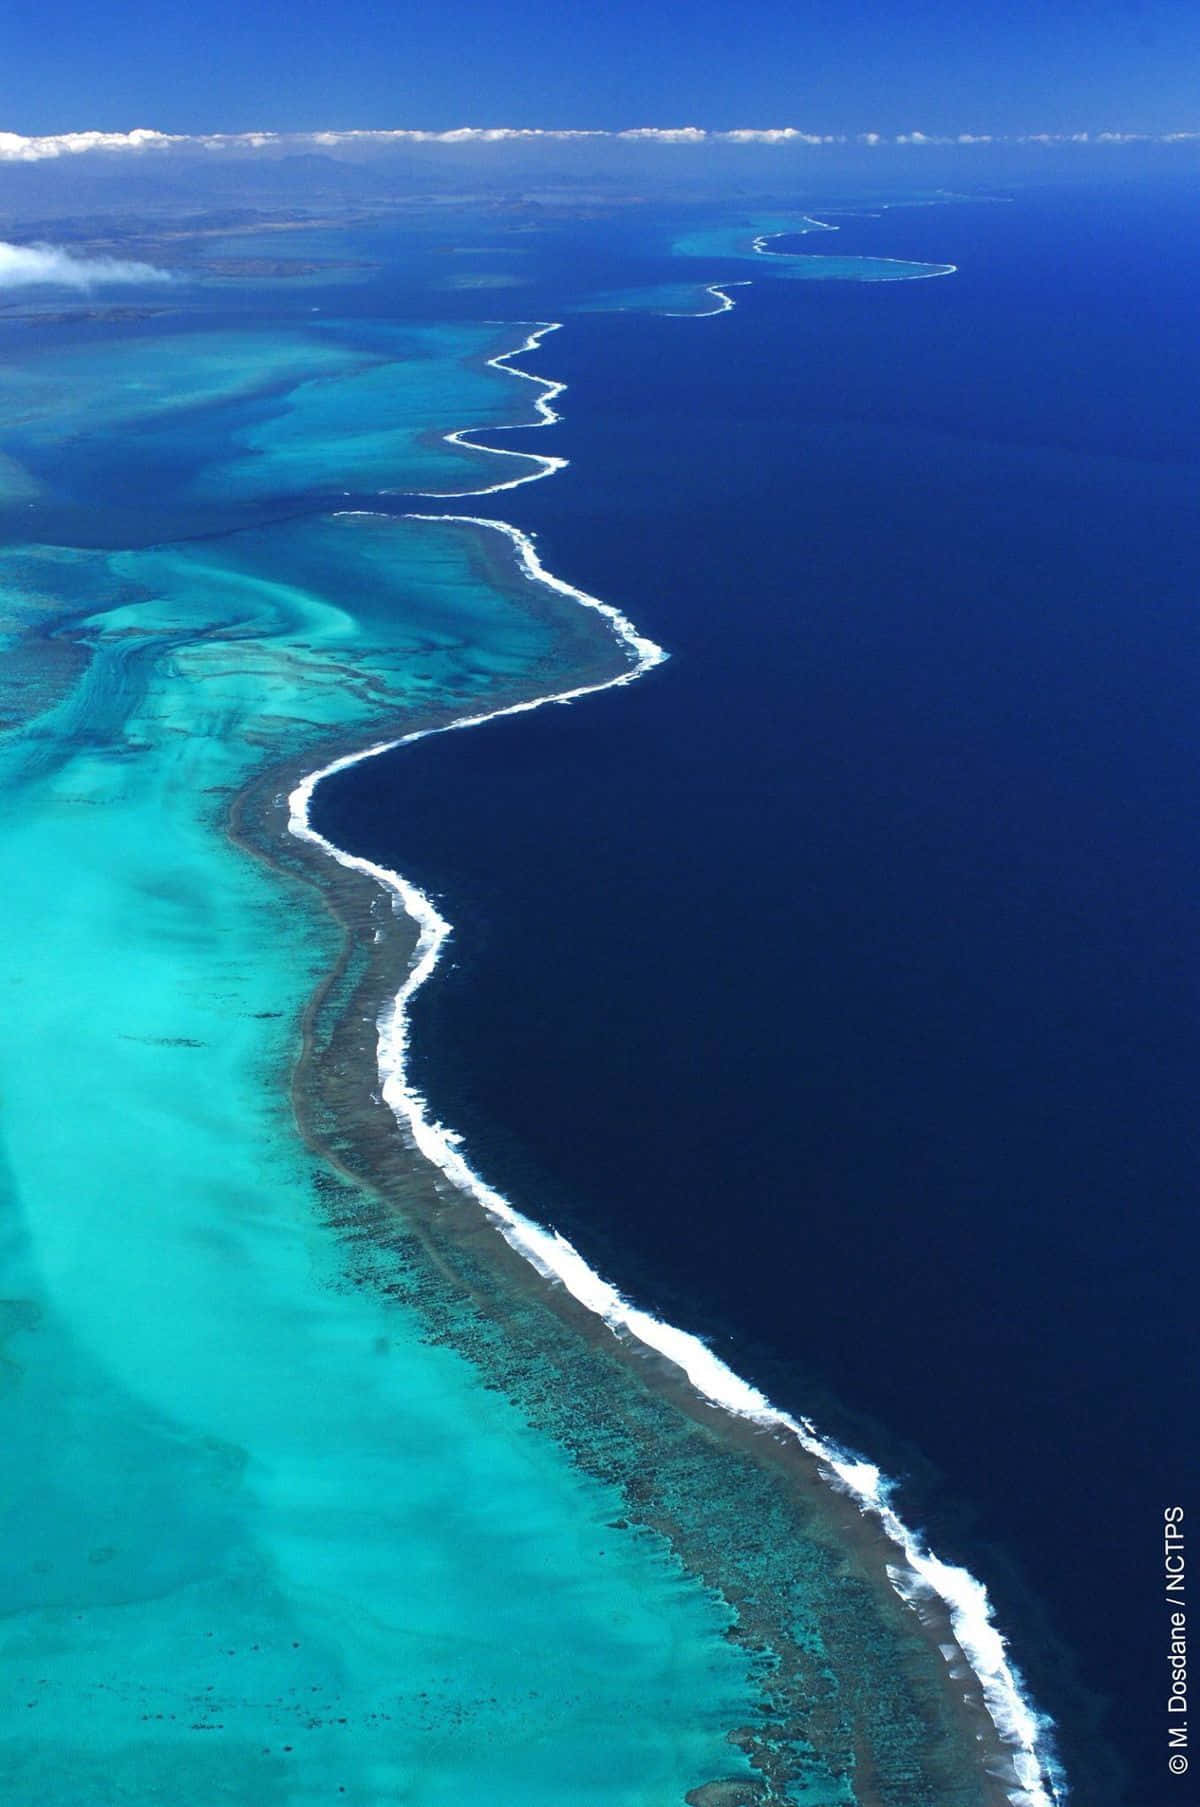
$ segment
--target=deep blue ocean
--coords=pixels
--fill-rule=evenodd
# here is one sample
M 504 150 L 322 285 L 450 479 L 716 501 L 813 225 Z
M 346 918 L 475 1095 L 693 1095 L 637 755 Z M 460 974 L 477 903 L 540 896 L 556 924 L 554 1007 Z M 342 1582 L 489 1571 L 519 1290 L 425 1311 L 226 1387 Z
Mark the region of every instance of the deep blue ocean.
M 623 607 L 672 659 L 633 688 L 419 744 L 326 781 L 313 811 L 319 831 L 416 879 L 456 924 L 452 957 L 415 1006 L 415 1071 L 438 1116 L 463 1131 L 475 1167 L 531 1215 L 553 1222 L 630 1295 L 709 1337 L 733 1366 L 899 1476 L 901 1512 L 986 1581 L 1036 1699 L 1058 1719 L 1079 1802 L 1179 1803 L 1187 1786 L 1167 1774 L 1163 1508 L 1199 1505 L 1200 1406 L 1193 1284 L 1197 1250 L 1197 742 L 1200 735 L 1200 349 L 1195 191 L 1132 185 L 844 216 L 837 250 L 951 261 L 957 276 L 881 286 L 758 280 L 721 319 L 573 314 L 528 365 L 567 382 L 563 425 L 535 442 L 572 460 L 562 476 L 469 505 L 533 530 L 550 569 Z M 639 281 L 611 230 L 611 289 Z

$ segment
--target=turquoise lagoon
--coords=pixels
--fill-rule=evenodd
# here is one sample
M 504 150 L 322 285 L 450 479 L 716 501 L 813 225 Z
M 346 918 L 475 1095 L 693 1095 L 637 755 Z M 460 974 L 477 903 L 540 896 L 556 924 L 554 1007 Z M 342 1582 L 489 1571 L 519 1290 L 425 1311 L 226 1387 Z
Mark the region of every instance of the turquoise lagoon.
M 754 212 L 737 221 L 707 225 L 678 234 L 671 242 L 671 254 L 677 257 L 697 257 L 747 260 L 759 257 L 758 242 L 767 237 L 780 235 L 799 236 L 837 231 L 837 227 L 802 213 L 770 213 Z
M 53 707 L 9 735 L 3 754 L 5 1298 L 4 1441 L 8 1474 L 4 1737 L 10 1800 L 49 1802 L 415 1800 L 661 1800 L 742 1766 L 724 1734 L 748 1712 L 746 1666 L 725 1638 L 729 1609 L 683 1574 L 665 1545 L 612 1530 L 621 1500 L 583 1475 L 459 1354 L 430 1344 L 424 1319 L 403 1301 L 409 1264 L 397 1260 L 391 1290 L 349 1287 L 337 1240 L 318 1222 L 318 1163 L 298 1137 L 286 1088 L 302 1007 L 338 951 L 333 922 L 297 901 L 221 832 L 227 799 L 256 764 L 382 714 L 526 680 L 547 652 L 548 630 L 475 577 L 461 529 L 321 518 L 230 543 L 111 554 L 20 548 L 2 561 L 5 605 L 32 618 L 54 592 L 70 607 L 90 661 Z M 359 613 L 333 597 L 369 596 Z
M 800 280 L 830 280 L 868 283 L 915 279 L 953 273 L 954 266 L 886 257 L 800 252 L 776 248 L 774 241 L 836 232 L 841 228 L 807 214 L 754 214 L 742 222 L 689 231 L 674 238 L 671 248 L 673 256 L 756 264 L 760 275 L 766 273 L 766 260 L 770 260 L 770 274 Z
M 689 229 L 669 239 L 671 261 L 705 263 L 704 281 L 667 280 L 619 290 L 597 290 L 571 302 L 572 313 L 634 313 L 685 318 L 704 318 L 730 311 L 737 303 L 736 291 L 752 282 L 776 279 L 869 284 L 914 280 L 954 273 L 954 265 L 876 256 L 791 250 L 789 241 L 810 236 L 822 243 L 840 227 L 802 213 L 754 213 L 737 222 Z
M 218 504 L 242 518 L 258 504 L 302 496 L 308 508 L 353 491 L 470 491 L 529 471 L 529 458 L 502 452 L 487 455 L 447 444 L 435 428 L 450 407 L 452 425 L 487 427 L 510 423 L 519 404 L 513 381 L 488 368 L 486 359 L 513 344 L 514 332 L 490 326 L 418 326 L 362 320 L 282 326 L 270 333 L 238 326 L 180 331 L 171 320 L 140 335 L 59 345 L 46 329 L 0 366 L 0 521 L 7 502 L 22 511 L 6 524 L 13 535 L 28 524 L 28 504 L 41 500 L 58 515 L 62 508 L 127 508 L 143 526 L 173 506 L 192 530 L 196 504 Z
M 729 298 L 723 299 L 724 291 L 721 284 L 699 285 L 692 283 L 666 283 L 655 286 L 616 291 L 603 291 L 575 304 L 574 311 L 583 313 L 636 312 L 679 318 L 706 318 L 729 310 Z M 745 279 L 726 280 L 730 287 L 738 287 Z
M 0 979 L 9 1001 L 0 1064 L 3 1201 L 0 1414 L 7 1469 L 1 1728 L 8 1799 L 51 1807 L 137 1803 L 541 1803 L 883 1802 L 973 1807 L 1000 1794 L 969 1760 L 940 1654 L 893 1595 L 855 1509 L 721 1426 L 506 1267 L 476 1227 L 455 1243 L 454 1210 L 393 1133 L 375 1170 L 343 1123 L 324 1151 L 295 1076 L 357 1035 L 360 1054 L 337 1079 L 366 1118 L 373 1106 L 371 960 L 410 945 L 371 886 L 332 912 L 279 827 L 287 784 L 338 751 L 623 668 L 607 629 L 519 571 L 507 540 L 463 523 L 403 520 L 383 491 L 478 487 L 525 465 L 446 447 L 429 430 L 525 419 L 529 389 L 485 361 L 521 329 L 290 321 L 253 328 L 181 323 L 9 339 L 0 621 L 7 649 L 0 699 Z M 379 509 L 331 512 L 330 499 L 375 488 Z M 424 1222 L 404 1217 L 404 1185 L 424 1195 Z

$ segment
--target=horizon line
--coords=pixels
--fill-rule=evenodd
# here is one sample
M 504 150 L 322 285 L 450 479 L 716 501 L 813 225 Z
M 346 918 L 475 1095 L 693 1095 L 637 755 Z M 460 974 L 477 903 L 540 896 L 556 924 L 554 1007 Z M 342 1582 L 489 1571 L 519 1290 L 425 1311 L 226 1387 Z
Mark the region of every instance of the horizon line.
M 461 126 L 442 130 L 419 128 L 366 128 L 198 133 L 168 133 L 142 126 L 123 132 L 89 130 L 33 135 L 0 130 L 0 162 L 32 163 L 91 153 L 111 154 L 180 151 L 257 151 L 307 145 L 329 150 L 345 146 L 384 148 L 405 145 L 458 145 L 548 141 L 598 140 L 613 143 L 660 143 L 672 145 L 763 145 L 811 148 L 850 146 L 872 149 L 888 147 L 932 147 L 1175 144 L 1200 142 L 1200 128 L 1165 132 L 1103 130 L 1012 134 L 992 132 L 927 133 L 919 129 L 893 134 L 870 131 L 818 134 L 796 126 L 716 129 L 687 125 L 614 128 L 569 128 Z

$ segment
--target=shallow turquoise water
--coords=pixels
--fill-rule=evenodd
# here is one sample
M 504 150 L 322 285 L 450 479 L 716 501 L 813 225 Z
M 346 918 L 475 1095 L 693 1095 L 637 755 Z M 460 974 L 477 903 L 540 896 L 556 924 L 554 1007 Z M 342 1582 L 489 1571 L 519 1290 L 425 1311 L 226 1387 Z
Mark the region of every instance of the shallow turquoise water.
M 298 1137 L 286 1092 L 301 1010 L 340 944 L 332 922 L 224 836 L 227 801 L 255 767 L 356 731 L 367 739 L 423 711 L 529 687 L 560 646 L 552 622 L 485 574 L 469 529 L 358 516 L 324 517 L 212 539 L 111 552 L 20 544 L 0 556 L 0 607 L 14 644 L 57 630 L 87 657 L 9 687 L 0 763 L 0 981 L 9 999 L 0 1061 L 4 1366 L 0 1412 L 8 1475 L 1 1726 L 11 1798 L 42 1803 L 381 1802 L 659 1802 L 747 1766 L 725 1734 L 754 1713 L 747 1661 L 725 1639 L 730 1611 L 682 1571 L 661 1539 L 615 1527 L 621 1496 L 582 1473 L 450 1347 L 432 1345 L 402 1256 L 377 1257 L 390 1291 L 349 1284 L 342 1248 L 317 1211 L 322 1170 Z M 302 476 L 340 446 L 339 421 L 393 400 L 413 370 L 408 421 L 427 420 L 438 389 L 450 423 L 471 416 L 486 387 L 495 418 L 512 412 L 511 380 L 432 356 L 357 370 L 342 346 L 284 336 L 266 368 L 282 380 Z M 135 409 L 185 437 L 188 413 L 155 363 L 162 341 L 106 359 L 99 349 L 80 360 L 88 422 L 116 438 Z M 191 347 L 188 397 L 222 406 L 255 380 L 257 344 Z M 64 378 L 22 371 L 29 443 L 52 450 L 71 432 Z M 353 442 L 338 481 L 363 467 Z
M 924 263 L 887 257 L 843 256 L 828 254 L 795 254 L 768 249 L 763 260 L 779 266 L 773 274 L 797 280 L 876 283 L 926 279 L 955 273 L 953 265 Z
M 750 260 L 758 260 L 755 240 L 772 235 L 823 235 L 838 229 L 804 213 L 796 212 L 756 212 L 737 223 L 708 226 L 688 231 L 674 238 L 670 247 L 673 256 Z
M 480 360 L 498 345 L 496 328 L 375 328 L 369 332 L 345 326 L 339 336 L 353 346 L 363 365 L 331 382 L 319 375 L 295 385 L 265 419 L 233 429 L 234 457 L 209 464 L 194 486 L 199 495 L 270 495 L 304 493 L 327 485 L 333 472 L 347 490 L 400 491 L 407 489 L 468 490 L 504 480 L 529 468 L 524 459 L 496 454 L 485 457 L 424 439 L 446 408 L 446 364 L 455 360 L 454 401 L 456 426 L 494 427 L 511 421 L 514 410 L 513 386 L 465 359 Z
M 574 312 L 642 312 L 652 314 L 685 317 L 705 317 L 720 311 L 723 304 L 706 286 L 693 283 L 666 283 L 650 287 L 600 292 L 577 304 Z
M 819 1512 L 638 1382 L 607 1419 L 582 1338 L 557 1370 L 522 1367 L 513 1318 L 487 1319 L 411 1235 L 348 1251 L 327 1210 L 331 1170 L 304 1145 L 288 1093 L 304 1008 L 342 950 L 342 931 L 309 894 L 254 859 L 225 833 L 231 803 L 262 768 L 318 766 L 333 752 L 620 667 L 605 629 L 519 574 L 510 547 L 470 528 L 335 510 L 399 490 L 463 491 L 529 471 L 528 463 L 445 446 L 442 431 L 526 420 L 533 389 L 486 364 L 528 329 L 275 314 L 268 284 L 258 314 L 38 326 L 0 363 L 0 639 L 0 981 L 11 997 L 1 1044 L 0 1425 L 15 1477 L 0 1532 L 11 1561 L 0 1648 L 9 1679 L 0 1724 L 16 1795 L 42 1804 L 356 1801 L 662 1804 L 766 1756 L 776 1794 L 822 1807 L 848 1801 L 867 1723 L 882 1799 L 976 1807 L 981 1785 L 949 1722 L 941 1664 L 859 1552 L 844 1550 Z M 471 248 L 432 287 L 479 275 Z M 652 292 L 697 296 L 690 279 Z M 753 253 L 764 276 L 790 266 Z M 797 231 L 792 215 L 757 229 Z
M 0 364 L 0 523 L 9 504 L 8 537 L 29 535 L 29 501 L 47 508 L 115 506 L 146 521 L 174 504 L 177 529 L 197 530 L 196 505 L 223 504 L 244 514 L 261 504 L 358 492 L 421 490 L 468 492 L 529 470 L 528 460 L 502 453 L 488 455 L 444 444 L 436 428 L 502 425 L 523 417 L 527 386 L 486 367 L 486 358 L 513 345 L 514 332 L 494 325 L 416 326 L 367 321 L 328 322 L 315 317 L 306 324 L 207 326 L 182 332 L 173 321 L 63 342 L 47 330 Z
M 870 282 L 905 280 L 952 273 L 952 266 L 886 257 L 832 254 L 825 252 L 792 252 L 779 249 L 773 241 L 810 236 L 823 240 L 840 228 L 804 214 L 757 214 L 742 224 L 701 229 L 678 236 L 671 245 L 673 256 L 727 260 L 756 265 L 759 276 L 791 277 L 795 279 Z

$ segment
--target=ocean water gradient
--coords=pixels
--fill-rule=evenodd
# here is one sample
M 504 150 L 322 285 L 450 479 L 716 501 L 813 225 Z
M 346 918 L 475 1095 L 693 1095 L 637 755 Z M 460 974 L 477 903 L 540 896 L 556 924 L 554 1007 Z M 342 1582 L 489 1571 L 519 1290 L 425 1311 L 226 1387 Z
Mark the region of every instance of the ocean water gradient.
M 392 1130 L 358 1177 L 344 1109 L 321 1137 L 315 1091 L 375 1084 L 370 1067 L 329 1054 L 363 1019 L 354 987 L 395 934 L 369 898 L 338 901 L 347 929 L 252 854 L 283 858 L 281 800 L 307 762 L 404 721 L 440 722 L 621 673 L 621 652 L 526 549 L 468 521 L 395 519 L 383 479 L 428 490 L 505 470 L 447 423 L 504 428 L 530 399 L 499 353 L 496 327 L 274 317 L 270 284 L 260 308 L 162 321 L 38 315 L 18 323 L 5 367 L 8 541 L 4 548 L 6 980 L 15 1003 L 4 1056 L 6 1444 L 21 1482 L 7 1497 L 6 1770 L 18 1795 L 47 1801 L 238 1800 L 547 1799 L 849 1802 L 871 1701 L 875 1788 L 967 1807 L 996 1796 L 972 1758 L 979 1717 L 959 1720 L 939 1655 L 883 1582 L 879 1549 L 836 1532 L 836 1508 L 771 1478 L 771 1451 L 724 1449 L 704 1422 L 506 1280 L 470 1225 L 459 1248 L 437 1241 L 447 1210 Z M 516 455 L 515 480 L 558 469 L 556 456 Z M 379 1177 L 398 1157 L 394 1213 Z
M 775 1400 L 816 1415 L 902 1479 L 897 1504 L 947 1553 L 987 1576 L 1036 1697 L 1054 1711 L 1078 1784 L 1093 1799 L 1171 1799 L 1154 1729 L 1157 1615 L 1137 1579 L 1165 1501 L 1195 1489 L 1196 1448 L 1173 1433 L 1191 1365 L 1187 1321 L 1172 1315 L 1170 1241 L 1193 1242 L 1184 1205 L 1195 1045 L 1172 974 L 1186 968 L 1193 876 L 1182 753 L 1194 715 L 1194 345 L 1187 336 L 1191 266 L 1177 255 L 1184 198 L 1167 191 L 1030 198 L 852 218 L 856 250 L 958 266 L 949 281 L 794 292 L 758 281 L 720 323 L 581 320 L 556 341 L 554 371 L 570 383 L 562 478 L 524 491 L 519 514 L 557 567 L 623 603 L 673 654 L 647 684 L 598 706 L 429 742 L 330 784 L 323 832 L 416 879 L 457 927 L 452 959 L 413 1007 L 415 1080 L 491 1182 L 563 1232 L 600 1269 L 669 1321 L 692 1325 Z
M 365 888 L 337 906 L 352 934 L 248 853 L 309 811 L 312 767 L 417 723 L 436 727 L 518 706 L 522 714 L 339 770 L 310 805 L 335 839 L 446 894 L 459 934 L 414 1017 L 415 1081 L 522 1209 L 560 1225 L 630 1293 L 711 1334 L 746 1372 L 701 1276 L 730 1201 L 677 1190 L 607 1084 L 606 1016 L 637 1086 L 627 1012 L 590 939 L 585 963 L 609 1003 L 588 1025 L 585 987 L 548 923 L 590 938 L 629 857 L 647 881 L 668 870 L 615 833 L 587 771 L 627 781 L 693 761 L 675 676 L 720 636 L 726 677 L 751 673 L 717 608 L 724 573 L 745 565 L 755 361 L 781 369 L 796 289 L 748 290 L 715 241 L 700 286 L 729 318 L 710 324 L 601 319 L 554 336 L 524 325 L 517 365 L 553 363 L 572 382 L 571 420 L 506 470 L 476 439 L 535 412 L 554 427 L 559 384 L 514 381 L 511 328 L 418 319 L 433 287 L 467 307 L 487 249 L 465 249 L 451 285 L 427 247 L 374 242 L 382 273 L 321 296 L 332 326 L 268 289 L 230 315 L 121 330 L 80 323 L 62 373 L 61 330 L 35 325 L 5 370 L 18 418 L 5 440 L 6 795 L 10 982 L 21 1015 L 5 1064 L 10 1432 L 29 1488 L 12 1515 L 20 1581 L 7 1656 L 20 1683 L 8 1734 L 22 1785 L 42 1798 L 142 1799 L 169 1774 L 200 1799 L 461 1798 L 648 1800 L 981 1801 L 1014 1792 L 1013 1776 L 976 1772 L 969 1723 L 955 1727 L 942 1663 L 833 1499 L 802 1510 L 753 1452 L 741 1456 L 523 1291 L 435 1190 L 372 1112 L 369 1065 L 333 1058 L 353 1035 L 372 1056 L 372 960 L 404 961 L 407 943 Z M 473 1004 L 491 1023 L 428 1039 L 421 1024 L 480 982 L 468 943 L 484 882 L 489 930 L 517 977 L 530 882 L 541 895 L 542 955 L 517 978 L 538 1017 L 556 990 L 597 1050 L 585 1111 L 623 1132 L 578 1139 L 594 1167 L 581 1176 L 516 1113 L 498 1135 L 495 1085 L 574 1134 L 569 1087 L 539 1069 L 520 1014 L 484 979 Z M 590 568 L 681 655 L 645 683 L 571 710 L 523 711 L 533 697 L 610 685 L 634 670 L 570 583 Z M 789 1361 L 869 1410 L 878 1402 L 771 1322 L 746 1325 L 753 1366 L 785 1405 Z M 679 519 L 706 520 L 708 589 L 669 546 L 670 508 L 602 545 L 614 500 L 652 510 L 653 471 L 671 468 Z M 465 519 L 412 519 L 401 492 L 471 494 L 490 478 L 546 543 Z M 564 283 L 548 246 L 511 248 L 544 318 L 562 318 L 595 294 L 586 249 Z M 907 296 L 902 331 L 955 344 L 954 283 L 871 282 L 875 309 Z M 612 242 L 590 252 L 636 309 L 679 267 L 636 227 L 615 270 Z M 629 333 L 725 334 L 761 302 L 740 390 L 708 389 L 713 352 Z M 697 393 L 731 431 L 732 459 L 700 442 L 691 463 L 662 450 Z M 805 423 L 830 469 L 886 467 L 887 445 Z M 302 1025 L 304 1070 L 346 1090 L 318 1136 L 303 1080 L 287 1092 Z M 862 303 L 834 312 L 839 284 L 816 283 L 821 333 L 865 331 Z M 621 1198 L 653 1199 L 672 1259 L 659 1267 Z M 862 234 L 861 275 L 896 252 L 894 220 Z M 674 793 L 665 853 L 705 830 Z M 45 1710 L 78 1729 L 69 1751 L 29 1729 Z M 675 1341 L 666 1353 L 726 1375 L 698 1344 Z M 730 690 L 718 750 L 733 799 Z M 410 1218 L 389 1216 L 383 1173 L 394 1172 Z M 751 246 L 768 286 L 788 260 Z M 661 1120 L 688 1137 L 682 1088 Z M 952 269 L 935 254 L 901 264 L 912 275 Z M 638 396 L 644 433 L 631 436 L 623 389 Z M 528 839 L 531 780 L 547 844 Z M 855 382 L 828 363 L 845 414 Z M 525 874 L 510 916 L 502 871 Z M 481 860 L 481 881 L 456 869 L 464 847 Z M 796 540 L 765 540 L 781 572 Z M 129 1474 L 145 1516 L 128 1532 Z M 676 1059 L 658 1033 L 650 1062 Z
M 312 515 L 301 521 L 126 551 L 16 544 L 2 554 L 5 618 L 15 641 L 62 637 L 76 655 L 13 668 L 3 749 L 6 1036 L 3 1070 L 6 1451 L 5 1778 L 13 1800 L 139 1802 L 168 1789 L 173 1801 L 463 1800 L 660 1799 L 747 1769 L 726 1733 L 755 1710 L 745 1659 L 728 1640 L 729 1607 L 684 1575 L 663 1540 L 619 1529 L 620 1494 L 587 1476 L 443 1338 L 432 1343 L 420 1250 L 395 1241 L 349 1271 L 342 1240 L 322 1222 L 329 1172 L 298 1136 L 287 1085 L 305 1003 L 339 954 L 337 925 L 226 836 L 228 804 L 252 771 L 395 719 L 518 692 L 561 656 L 581 660 L 568 631 L 529 606 L 527 581 L 488 579 L 461 527 Z M 145 388 L 182 444 L 191 392 L 174 404 L 153 343 L 142 350 Z M 440 387 L 479 408 L 469 341 L 449 345 Z M 74 467 L 45 505 L 60 521 L 73 504 Z M 511 409 L 512 381 L 491 375 L 498 419 Z M 254 359 L 241 343 L 225 349 L 238 374 Z M 138 361 L 121 346 L 113 387 Z M 448 460 L 432 449 L 423 476 L 438 476 Z M 393 364 L 378 412 L 391 413 Z

